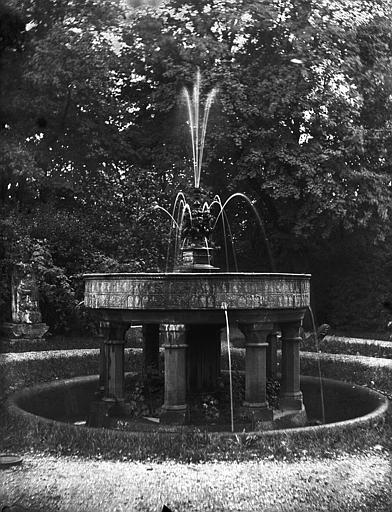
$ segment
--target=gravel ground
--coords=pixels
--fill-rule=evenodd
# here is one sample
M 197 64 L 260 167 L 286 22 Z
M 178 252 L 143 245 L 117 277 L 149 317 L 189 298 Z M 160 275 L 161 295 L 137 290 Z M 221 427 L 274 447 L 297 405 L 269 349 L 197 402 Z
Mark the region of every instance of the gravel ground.
M 334 511 L 345 512 L 392 510 L 391 491 L 391 468 L 389 456 L 379 445 L 372 450 L 355 455 L 341 455 L 335 458 L 322 460 L 306 459 L 291 463 L 269 460 L 238 463 L 215 462 L 199 464 L 182 464 L 175 462 L 155 463 L 85 460 L 75 457 L 58 457 L 38 455 L 24 455 L 23 466 L 0 470 L 0 506 L 17 502 L 30 511 L 117 511 L 145 511 L 160 512 L 164 503 L 174 511 L 183 512 L 212 510 L 217 511 L 272 511 Z

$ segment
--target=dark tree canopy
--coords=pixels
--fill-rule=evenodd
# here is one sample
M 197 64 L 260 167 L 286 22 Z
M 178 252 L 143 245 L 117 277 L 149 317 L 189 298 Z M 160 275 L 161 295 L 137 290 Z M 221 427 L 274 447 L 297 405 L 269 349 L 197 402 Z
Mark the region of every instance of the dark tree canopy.
M 278 270 L 322 272 L 333 259 L 348 239 L 363 249 L 388 238 L 391 198 L 392 8 L 382 1 L 273 0 L 269 1 L 211 0 L 148 2 L 104 0 L 8 0 L 0 13 L 0 187 L 3 276 L 6 281 L 10 264 L 17 259 L 30 257 L 34 240 L 40 240 L 53 256 L 53 264 L 68 277 L 95 270 L 153 270 L 165 267 L 166 247 L 169 225 L 152 206 L 155 201 L 168 208 L 177 190 L 192 187 L 191 152 L 181 89 L 191 86 L 198 68 L 202 71 L 204 93 L 217 86 L 219 90 L 209 123 L 201 184 L 225 198 L 235 191 L 245 192 L 254 202 L 264 221 Z M 258 270 L 266 268 L 265 245 L 247 206 L 241 203 L 229 212 L 242 268 Z M 325 282 L 315 293 L 325 296 Z M 70 284 L 80 290 L 76 276 Z
M 257 199 L 272 228 L 286 236 L 309 238 L 317 234 L 327 238 L 334 228 L 352 229 L 359 226 L 379 226 L 387 219 L 390 201 L 390 120 L 391 106 L 390 53 L 392 41 L 390 13 L 378 12 L 373 1 L 371 9 L 365 4 L 355 12 L 350 4 L 332 6 L 326 2 L 220 2 L 169 2 L 158 11 L 141 12 L 124 32 L 125 47 L 123 55 L 133 71 L 129 76 L 128 97 L 137 98 L 138 110 L 132 132 L 146 133 L 146 141 L 154 136 L 154 153 L 143 152 L 149 165 L 162 166 L 162 146 L 178 144 L 178 154 L 184 155 L 184 143 L 176 125 L 179 92 L 184 84 L 191 84 L 197 66 L 202 70 L 206 90 L 217 85 L 219 89 L 219 103 L 216 107 L 216 128 L 209 131 L 206 159 L 207 175 L 203 178 L 218 190 L 244 190 Z M 168 165 L 189 166 L 168 154 Z

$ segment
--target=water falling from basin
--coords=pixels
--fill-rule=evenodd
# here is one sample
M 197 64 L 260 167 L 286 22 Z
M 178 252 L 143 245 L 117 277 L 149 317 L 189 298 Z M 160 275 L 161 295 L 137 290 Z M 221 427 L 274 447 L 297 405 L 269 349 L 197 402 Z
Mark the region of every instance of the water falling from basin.
M 325 422 L 325 409 L 324 396 L 323 381 L 321 371 L 320 352 L 318 340 L 318 332 L 317 332 L 315 320 L 312 308 L 308 305 L 308 310 L 310 314 L 312 327 L 316 350 L 317 356 L 317 365 L 319 382 L 320 390 L 321 412 L 321 419 L 323 425 Z
M 228 363 L 229 378 L 230 396 L 230 411 L 231 427 L 231 431 L 234 432 L 234 420 L 233 397 L 233 393 L 232 370 L 231 354 L 230 335 L 230 331 L 228 315 L 228 310 L 227 303 L 222 303 L 222 308 L 224 311 L 225 317 L 226 337 L 227 341 Z

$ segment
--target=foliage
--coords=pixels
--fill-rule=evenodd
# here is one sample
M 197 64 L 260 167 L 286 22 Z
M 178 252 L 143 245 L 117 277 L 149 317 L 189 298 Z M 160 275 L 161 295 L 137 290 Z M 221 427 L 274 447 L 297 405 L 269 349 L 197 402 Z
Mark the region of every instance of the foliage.
M 269 3 L 242 1 L 169 2 L 157 10 L 143 11 L 132 20 L 124 36 L 127 46 L 124 51 L 138 80 L 128 84 L 126 89 L 138 95 L 138 110 L 134 118 L 140 133 L 148 131 L 156 149 L 166 144 L 169 131 L 173 140 L 171 149 L 183 154 L 181 136 L 174 130 L 177 117 L 176 100 L 182 84 L 191 82 L 196 65 L 203 71 L 205 90 L 218 85 L 220 114 L 215 118 L 219 129 L 210 129 L 207 153 L 209 175 L 204 177 L 223 190 L 240 187 L 254 197 L 274 231 L 274 237 L 282 243 L 284 239 L 304 240 L 316 233 L 326 238 L 341 222 L 347 230 L 362 225 L 369 226 L 385 221 L 390 203 L 389 171 L 390 113 L 389 49 L 391 45 L 390 13 L 375 9 L 373 13 L 337 3 L 331 6 L 324 2 L 286 1 Z M 151 162 L 159 160 L 161 166 L 185 166 L 173 155 L 167 163 L 160 154 L 145 154 Z
M 67 293 L 53 291 L 57 285 L 82 301 L 82 273 L 88 271 L 144 271 L 164 269 L 169 231 L 167 220 L 153 206 L 155 201 L 167 209 L 176 190 L 191 186 L 190 142 L 180 95 L 183 87 L 191 85 L 198 66 L 202 70 L 204 94 L 217 85 L 219 98 L 211 112 L 201 184 L 226 197 L 234 190 L 246 192 L 261 215 L 278 270 L 301 272 L 330 268 L 333 276 L 338 264 L 336 246 L 350 233 L 344 265 L 350 267 L 357 246 L 371 260 L 367 244 L 388 239 L 391 196 L 391 137 L 392 89 L 390 51 L 392 47 L 391 8 L 380 0 L 355 2 L 302 0 L 274 0 L 267 2 L 220 0 L 149 2 L 22 0 L 9 0 L 1 7 L 0 46 L 0 200 L 4 207 L 4 229 L 19 230 L 22 225 L 25 237 L 46 241 L 55 267 L 63 270 L 64 278 L 46 275 L 51 284 L 46 287 L 48 316 L 52 317 L 65 305 Z M 270 270 L 266 247 L 258 225 L 246 204 L 232 204 L 228 211 L 241 270 Z M 367 299 L 338 300 L 347 291 L 339 272 L 334 281 L 322 275 L 315 287 L 316 306 L 323 319 L 332 304 L 331 317 L 335 326 L 356 323 L 355 308 L 367 316 L 366 325 L 377 315 Z M 368 292 L 370 281 L 360 272 L 351 282 Z M 71 318 L 60 318 L 56 329 L 65 329 Z M 373 294 L 372 302 L 382 303 L 382 289 Z M 3 286 L 0 302 L 6 306 L 8 290 Z M 350 301 L 353 311 L 340 314 Z M 338 299 L 327 289 L 332 282 Z M 381 258 L 390 258 L 388 247 Z
M 47 1 L 8 2 L 7 9 L 14 32 L 13 37 L 3 38 L 2 63 L 5 70 L 0 85 L 1 98 L 0 157 L 0 200 L 4 206 L 2 226 L 2 245 L 0 249 L 3 254 L 1 303 L 9 310 L 10 296 L 9 283 L 11 266 L 21 258 L 16 249 L 19 243 L 22 252 L 31 252 L 28 246 L 35 240 L 46 240 L 46 247 L 54 262 L 44 261 L 40 267 L 43 314 L 52 331 L 65 331 L 78 325 L 72 308 L 83 299 L 82 272 L 155 270 L 164 260 L 163 246 L 165 237 L 160 218 L 148 207 L 156 200 L 159 187 L 152 172 L 132 165 L 130 161 L 131 145 L 120 133 L 122 111 L 127 110 L 116 94 L 117 74 L 116 31 L 124 15 L 116 1 L 60 2 Z M 81 319 L 87 325 L 89 319 Z
M 148 379 L 144 377 L 140 377 L 130 382 L 127 390 L 126 391 L 126 399 L 129 404 L 129 415 L 132 417 L 138 418 L 149 415 L 155 416 L 163 403 L 163 379 L 160 378 L 156 379 Z
M 2 235 L 2 247 L 3 251 L 1 263 L 3 280 L 5 292 L 1 298 L 3 303 L 7 303 L 10 285 L 9 278 L 17 265 L 21 263 L 27 264 L 37 278 L 40 294 L 40 306 L 43 313 L 43 321 L 48 323 L 53 333 L 66 329 L 75 319 L 75 295 L 68 278 L 60 267 L 54 265 L 52 257 L 45 240 L 34 239 L 29 236 L 25 227 L 17 224 L 19 219 L 11 219 L 10 217 L 0 224 Z
M 170 168 L 176 181 L 190 179 L 190 162 L 186 155 L 188 133 L 179 129 L 182 105 L 178 101 L 182 87 L 192 83 L 196 66 L 202 70 L 204 92 L 218 85 L 218 101 L 213 109 L 207 138 L 202 183 L 225 196 L 235 190 L 245 191 L 261 213 L 267 234 L 266 241 L 249 208 L 243 204 L 231 205 L 229 215 L 241 270 L 270 270 L 265 243 L 271 244 L 277 270 L 314 273 L 314 304 L 321 321 L 330 321 L 334 327 L 347 325 L 367 328 L 383 321 L 379 306 L 386 296 L 382 284 L 370 292 L 373 282 L 387 282 L 383 277 L 385 266 L 368 278 L 368 272 L 354 271 L 363 253 L 369 262 L 382 251 L 390 259 L 389 245 L 381 246 L 390 237 L 388 223 L 391 200 L 391 82 L 390 50 L 392 46 L 390 8 L 383 2 L 295 2 L 287 0 L 267 3 L 218 1 L 167 2 L 157 10 L 139 11 L 123 29 L 124 47 L 122 55 L 133 71 L 123 89 L 126 99 L 135 99 L 134 124 L 127 130 L 134 136 L 143 163 L 163 172 Z M 345 277 L 343 268 L 351 271 Z
M 356 333 L 365 331 L 374 333 L 375 338 L 380 333 L 385 333 L 390 316 L 383 304 L 391 300 L 391 293 L 389 283 L 392 277 L 391 256 L 391 239 L 388 227 L 385 241 L 374 244 L 368 234 L 349 234 L 341 232 L 331 239 L 329 245 L 325 245 L 322 251 L 313 254 L 311 270 L 313 287 L 312 292 L 314 303 L 317 307 L 317 315 L 319 323 L 325 322 L 331 325 L 334 329 L 338 327 L 348 333 L 354 329 Z

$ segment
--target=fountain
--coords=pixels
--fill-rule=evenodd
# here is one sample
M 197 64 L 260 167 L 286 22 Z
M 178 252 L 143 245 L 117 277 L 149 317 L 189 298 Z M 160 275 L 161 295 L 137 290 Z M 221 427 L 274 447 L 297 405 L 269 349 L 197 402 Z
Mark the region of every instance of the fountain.
M 199 443 L 208 448 L 213 456 L 233 443 L 240 443 L 246 453 L 248 440 L 254 456 L 253 440 L 260 449 L 279 450 L 289 439 L 300 446 L 311 438 L 321 445 L 335 442 L 338 436 L 348 430 L 353 437 L 381 422 L 388 408 L 388 399 L 374 390 L 351 383 L 318 377 L 300 376 L 300 327 L 310 301 L 310 275 L 302 274 L 223 272 L 214 267 L 213 255 L 217 248 L 211 240 L 211 233 L 218 222 L 225 219 L 225 207 L 234 197 L 246 200 L 254 210 L 254 205 L 241 193 L 234 194 L 223 204 L 218 196 L 211 197 L 200 188 L 201 151 L 199 145 L 203 144 L 208 114 L 204 115 L 200 137 L 196 131 L 196 115 L 193 109 L 190 124 L 194 153 L 199 157 L 194 167 L 195 187 L 188 200 L 182 192 L 177 195 L 172 214 L 157 204 L 154 209 L 167 212 L 175 234 L 172 271 L 160 273 L 85 274 L 85 306 L 95 313 L 103 338 L 100 354 L 100 374 L 58 380 L 17 391 L 7 400 L 7 410 L 18 429 L 32 433 L 56 449 L 63 443 L 67 450 L 99 455 L 112 452 L 119 446 L 133 457 L 173 454 L 174 447 L 181 456 L 199 457 Z M 126 375 L 124 350 L 126 330 L 134 324 L 143 325 L 143 361 L 140 366 L 140 352 L 133 350 Z M 245 362 L 230 346 L 230 329 L 237 325 L 245 336 Z M 221 330 L 226 326 L 230 379 L 221 368 Z M 277 333 L 280 333 L 282 347 L 279 392 L 274 387 L 277 381 Z M 202 397 L 203 421 L 195 415 L 195 397 Z M 140 400 L 140 373 L 150 395 L 148 400 Z M 188 93 L 187 104 L 194 109 L 199 93 L 197 87 L 192 99 Z M 216 423 L 217 396 L 224 412 Z M 164 379 L 161 374 L 160 345 L 164 351 Z M 227 387 L 229 379 L 230 413 L 227 412 Z
M 95 403 L 92 424 L 101 424 L 100 418 L 109 411 L 126 414 L 127 406 L 124 394 L 124 353 L 125 333 L 131 324 L 142 324 L 144 340 L 144 367 L 146 376 L 151 378 L 151 369 L 159 367 L 159 344 L 164 347 L 164 399 L 159 420 L 163 424 L 186 424 L 189 420 L 188 398 L 195 393 L 216 391 L 220 374 L 221 345 L 220 334 L 225 324 L 225 316 L 243 332 L 246 342 L 245 395 L 241 411 L 242 416 L 252 422 L 258 421 L 271 428 L 277 423 L 299 425 L 307 422 L 300 386 L 299 330 L 310 299 L 310 276 L 303 274 L 222 272 L 213 265 L 213 253 L 217 249 L 211 241 L 211 234 L 219 219 L 224 217 L 224 206 L 217 195 L 212 199 L 199 186 L 208 115 L 216 90 L 212 90 L 207 97 L 202 122 L 200 122 L 200 74 L 198 73 L 192 95 L 185 90 L 192 144 L 194 179 L 194 190 L 188 201 L 182 192 L 176 198 L 172 214 L 168 212 L 175 232 L 175 250 L 173 271 L 162 273 L 85 274 L 85 307 L 95 311 L 97 318 L 104 323 L 104 341 L 101 353 L 100 388 L 98 399 Z M 273 410 L 267 400 L 266 384 L 269 377 L 276 375 L 276 347 L 272 333 L 279 329 L 282 336 L 282 349 L 281 386 L 278 409 Z M 218 215 L 214 216 L 211 209 L 218 204 Z

